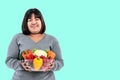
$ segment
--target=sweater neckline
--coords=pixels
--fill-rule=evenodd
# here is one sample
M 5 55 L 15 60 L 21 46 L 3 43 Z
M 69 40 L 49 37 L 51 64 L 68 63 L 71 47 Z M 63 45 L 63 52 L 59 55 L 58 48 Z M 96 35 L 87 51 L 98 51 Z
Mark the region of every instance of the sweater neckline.
M 44 35 L 40 40 L 36 42 L 33 40 L 27 35 L 27 37 L 32 43 L 37 44 L 41 42 L 41 41 L 45 39 L 46 35 L 44 32 Z

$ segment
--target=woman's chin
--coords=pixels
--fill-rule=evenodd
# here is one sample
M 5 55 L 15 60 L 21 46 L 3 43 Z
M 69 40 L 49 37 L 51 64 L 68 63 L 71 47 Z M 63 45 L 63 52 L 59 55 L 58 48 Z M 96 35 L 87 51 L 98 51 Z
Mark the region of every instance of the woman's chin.
M 31 32 L 31 34 L 39 34 L 39 32 Z

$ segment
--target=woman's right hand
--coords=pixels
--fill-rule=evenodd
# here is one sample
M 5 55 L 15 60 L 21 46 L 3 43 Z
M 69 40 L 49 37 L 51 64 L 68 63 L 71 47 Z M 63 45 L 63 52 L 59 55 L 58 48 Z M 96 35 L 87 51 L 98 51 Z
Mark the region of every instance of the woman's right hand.
M 28 60 L 22 60 L 21 63 L 23 67 L 26 71 L 30 71 L 31 73 L 31 68 Z

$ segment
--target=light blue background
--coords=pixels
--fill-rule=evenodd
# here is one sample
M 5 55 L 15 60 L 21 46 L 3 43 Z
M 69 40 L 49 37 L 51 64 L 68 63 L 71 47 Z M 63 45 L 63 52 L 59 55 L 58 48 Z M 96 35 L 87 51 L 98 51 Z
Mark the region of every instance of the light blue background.
M 120 1 L 118 0 L 1 0 L 0 3 L 0 38 L 0 46 L 1 44 L 0 51 L 0 80 L 9 80 L 11 79 L 14 72 L 13 70 L 7 67 L 6 68 L 5 61 L 8 46 L 13 36 L 18 33 L 21 32 L 21 25 L 23 17 L 27 9 L 32 8 L 36 8 L 40 9 L 44 17 L 46 24 L 47 28 L 46 33 L 53 35 L 57 38 L 60 44 L 64 61 L 65 64 L 63 68 L 59 71 L 55 72 L 56 78 L 56 80 L 120 80 Z

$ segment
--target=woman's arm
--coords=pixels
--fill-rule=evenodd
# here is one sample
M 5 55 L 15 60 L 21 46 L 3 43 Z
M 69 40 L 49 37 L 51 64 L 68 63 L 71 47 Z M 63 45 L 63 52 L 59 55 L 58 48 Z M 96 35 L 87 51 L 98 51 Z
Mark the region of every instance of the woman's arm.
M 17 58 L 19 58 L 19 45 L 17 43 L 17 36 L 18 35 L 14 36 L 8 48 L 8 50 L 7 57 L 5 62 L 8 67 L 13 69 L 16 70 L 23 70 L 22 66 L 21 65 L 21 61 Z
M 63 61 L 61 52 L 59 44 L 57 40 L 58 39 L 54 39 L 53 44 L 51 48 L 51 50 L 55 52 L 56 54 L 54 65 L 54 68 L 53 66 L 52 71 L 56 71 L 61 69 L 64 65 L 64 62 Z

